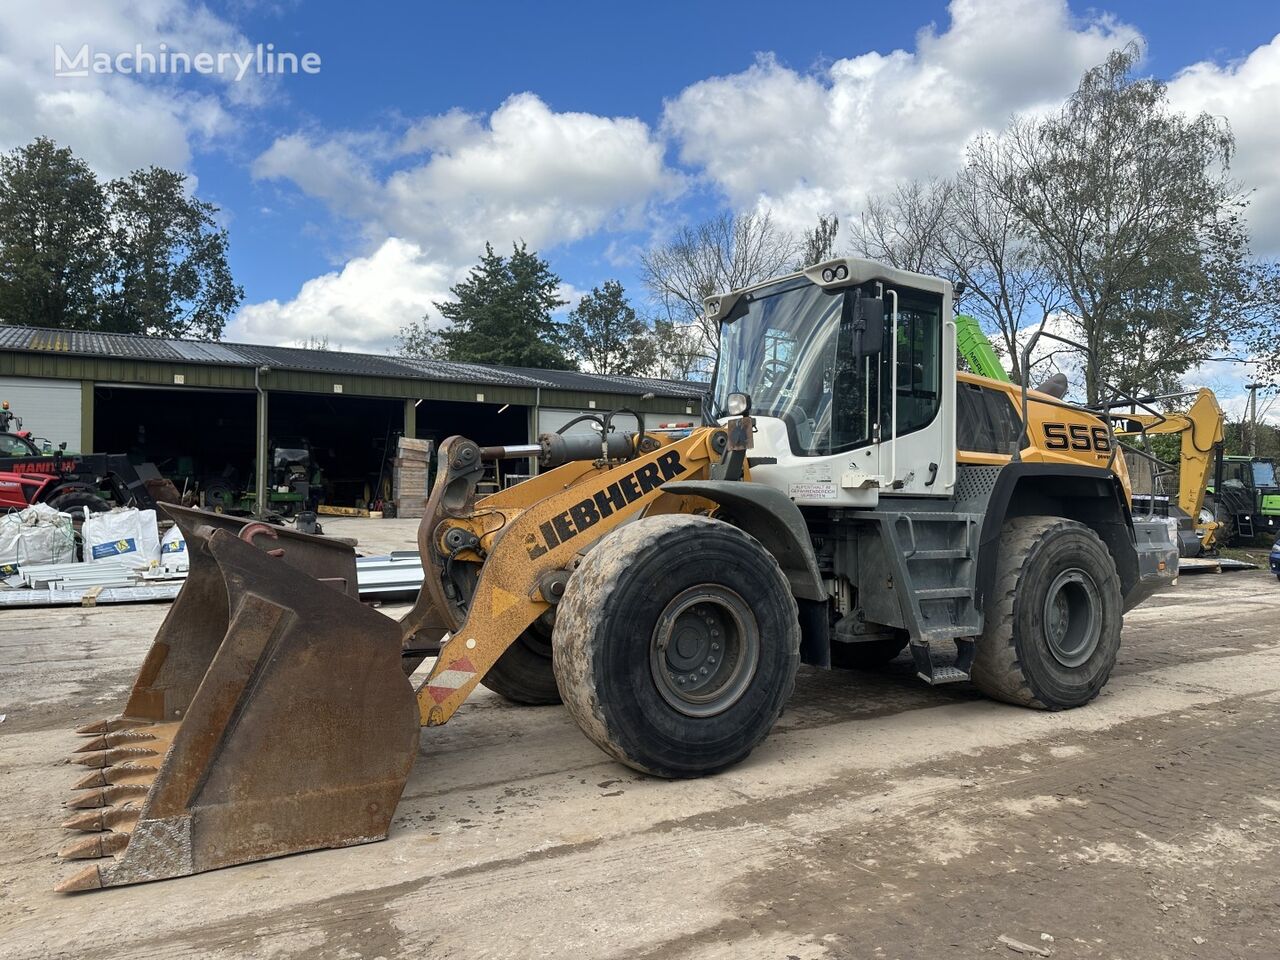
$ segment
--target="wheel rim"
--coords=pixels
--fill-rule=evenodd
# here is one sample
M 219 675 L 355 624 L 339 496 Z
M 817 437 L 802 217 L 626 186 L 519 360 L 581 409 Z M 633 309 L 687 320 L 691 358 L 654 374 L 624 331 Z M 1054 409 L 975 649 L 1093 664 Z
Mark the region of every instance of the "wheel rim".
M 692 717 L 709 717 L 727 710 L 743 696 L 756 671 L 760 653 L 760 637 L 756 620 L 749 606 L 736 592 L 717 585 L 704 584 L 685 590 L 668 603 L 659 618 L 651 639 L 650 666 L 657 690 L 665 701 L 679 712 Z
M 1092 578 L 1083 570 L 1072 568 L 1060 573 L 1049 586 L 1044 603 L 1044 630 L 1048 647 L 1054 658 L 1065 667 L 1077 667 L 1086 662 L 1096 650 L 1101 636 L 1101 606 L 1099 592 Z

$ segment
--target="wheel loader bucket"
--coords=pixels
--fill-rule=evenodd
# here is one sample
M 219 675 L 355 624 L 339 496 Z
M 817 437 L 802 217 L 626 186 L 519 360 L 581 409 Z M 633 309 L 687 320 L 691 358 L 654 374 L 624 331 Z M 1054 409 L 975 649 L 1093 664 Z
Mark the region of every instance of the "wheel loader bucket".
M 181 876 L 308 850 L 344 846 L 384 839 L 417 751 L 419 715 L 413 690 L 402 669 L 400 631 L 395 622 L 357 601 L 353 549 L 344 543 L 170 505 L 162 505 L 181 527 L 190 552 L 190 575 L 150 649 L 121 716 L 80 727 L 85 740 L 69 760 L 82 769 L 65 827 L 84 834 L 59 851 L 67 860 L 95 859 L 56 888 L 68 892 Z

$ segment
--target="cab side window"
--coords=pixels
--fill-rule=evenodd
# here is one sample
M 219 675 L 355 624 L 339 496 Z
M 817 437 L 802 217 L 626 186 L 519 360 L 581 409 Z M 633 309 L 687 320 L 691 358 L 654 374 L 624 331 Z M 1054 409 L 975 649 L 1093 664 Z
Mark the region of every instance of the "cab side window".
M 0 456 L 12 457 L 27 456 L 32 456 L 32 450 L 22 439 L 12 436 L 0 435 Z
M 959 449 L 972 452 L 1011 455 L 1017 450 L 1022 434 L 1021 421 L 1009 398 L 1004 392 L 960 381 L 957 385 L 957 445 Z

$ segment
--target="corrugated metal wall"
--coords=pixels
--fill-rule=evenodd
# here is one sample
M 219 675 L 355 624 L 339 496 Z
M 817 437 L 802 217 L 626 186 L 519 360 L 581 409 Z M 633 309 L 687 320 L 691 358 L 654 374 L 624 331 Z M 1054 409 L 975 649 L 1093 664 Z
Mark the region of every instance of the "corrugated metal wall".
M 601 416 L 613 408 L 612 406 L 601 409 L 553 409 L 544 407 L 539 410 L 539 421 L 537 433 L 555 432 L 572 419 L 585 414 Z M 657 413 L 650 411 L 644 413 L 647 429 L 661 422 L 692 419 L 687 415 L 683 417 L 670 413 Z M 613 425 L 617 430 L 632 431 L 637 430 L 637 422 L 630 414 L 620 413 L 614 419 Z M 597 426 L 589 421 L 583 421 L 570 428 L 569 433 L 597 432 Z
M 81 385 L 79 381 L 56 380 L 19 377 L 0 377 L 0 400 L 7 400 L 12 411 L 23 420 L 23 429 L 30 430 L 35 437 L 49 439 L 55 446 L 66 441 L 68 451 L 78 451 L 81 443 Z

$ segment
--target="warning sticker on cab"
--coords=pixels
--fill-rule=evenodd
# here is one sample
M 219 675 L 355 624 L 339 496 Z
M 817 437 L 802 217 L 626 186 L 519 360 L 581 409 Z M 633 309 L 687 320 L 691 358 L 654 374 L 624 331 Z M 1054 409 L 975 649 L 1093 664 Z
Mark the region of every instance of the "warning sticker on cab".
M 838 496 L 838 488 L 833 482 L 804 482 L 789 484 L 789 498 L 803 500 L 836 500 Z

